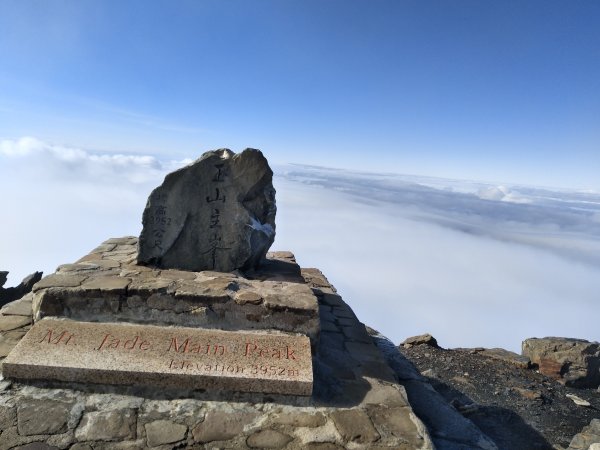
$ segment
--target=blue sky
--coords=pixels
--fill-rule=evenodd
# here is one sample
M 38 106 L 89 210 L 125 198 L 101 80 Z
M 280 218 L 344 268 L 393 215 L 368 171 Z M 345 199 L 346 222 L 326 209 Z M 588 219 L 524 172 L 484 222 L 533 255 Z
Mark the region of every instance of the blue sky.
M 227 147 L 237 151 L 247 147 L 261 148 L 274 163 L 294 162 L 357 169 L 600 190 L 600 3 L 593 1 L 320 1 L 24 1 L 2 0 L 0 12 L 0 139 L 14 140 L 26 136 L 96 152 L 139 153 L 177 160 L 198 156 L 207 149 Z
M 59 264 L 75 261 L 107 238 L 139 234 L 146 197 L 167 173 L 214 148 L 261 148 L 275 170 L 278 210 L 275 250 L 292 250 L 303 267 L 319 267 L 363 320 L 397 342 L 411 335 L 431 332 L 443 346 L 499 346 L 518 351 L 521 340 L 531 336 L 562 335 L 598 340 L 597 314 L 600 271 L 600 2 L 594 1 L 304 1 L 178 1 L 0 0 L 0 224 L 0 270 L 10 270 L 9 286 L 35 270 L 51 274 Z

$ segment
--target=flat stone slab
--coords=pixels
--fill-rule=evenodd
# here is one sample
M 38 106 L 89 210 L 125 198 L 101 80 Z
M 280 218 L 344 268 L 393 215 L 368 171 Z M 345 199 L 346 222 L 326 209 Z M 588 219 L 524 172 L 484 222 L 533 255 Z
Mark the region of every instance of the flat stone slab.
M 45 319 L 36 323 L 4 360 L 2 369 L 5 377 L 16 379 L 53 380 L 90 383 L 161 386 L 182 389 L 195 389 L 274 393 L 308 396 L 312 394 L 313 376 L 310 342 L 306 336 L 281 333 L 241 332 L 115 323 L 98 323 L 80 322 L 64 319 Z
M 188 271 L 152 268 L 136 264 L 138 238 L 133 237 L 109 239 L 75 263 L 61 265 L 55 273 L 44 278 L 33 287 L 33 314 L 36 321 L 46 317 L 66 317 L 74 320 L 96 322 L 128 322 L 132 323 L 220 329 L 229 331 L 270 329 L 308 335 L 314 347 L 319 336 L 319 312 L 317 298 L 302 277 L 293 255 L 288 252 L 269 253 L 263 265 L 249 272 Z

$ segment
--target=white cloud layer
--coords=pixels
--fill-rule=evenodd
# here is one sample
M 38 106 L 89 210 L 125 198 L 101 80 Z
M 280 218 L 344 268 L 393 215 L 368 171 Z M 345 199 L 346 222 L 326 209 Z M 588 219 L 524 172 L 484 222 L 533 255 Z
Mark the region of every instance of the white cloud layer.
M 522 339 L 535 336 L 559 335 L 599 340 L 597 318 L 600 311 L 597 295 L 600 290 L 600 229 L 596 218 L 600 209 L 600 194 L 549 190 L 521 186 L 504 188 L 525 201 L 511 202 L 499 195 L 493 200 L 480 198 L 482 190 L 495 187 L 481 183 L 381 174 L 364 174 L 302 166 L 281 167 L 278 180 L 278 236 L 276 245 L 293 250 L 302 265 L 320 267 L 365 322 L 398 342 L 411 335 L 431 332 L 443 346 L 498 346 L 518 351 Z
M 0 141 L 0 155 L 13 159 L 27 158 L 27 165 L 42 166 L 54 171 L 48 174 L 51 178 L 58 172 L 66 173 L 72 178 L 85 179 L 89 181 L 112 182 L 111 178 L 118 176 L 134 183 L 142 183 L 154 180 L 163 173 L 192 162 L 191 160 L 162 162 L 153 156 L 141 155 L 103 154 L 91 153 L 78 148 L 49 144 L 32 137 L 24 137 L 17 140 L 6 140 Z
M 600 290 L 600 194 L 387 174 L 369 174 L 302 166 L 275 167 L 278 208 L 276 249 L 293 251 L 303 267 L 319 267 L 358 314 L 361 320 L 398 342 L 411 335 L 432 332 L 443 346 L 500 346 L 517 351 L 522 339 L 533 336 L 560 335 L 599 340 L 597 317 L 600 312 L 597 295 Z M 0 236 L 0 269 L 11 271 L 10 285 L 34 270 L 53 271 L 57 265 L 76 260 L 108 237 L 139 234 L 144 205 L 150 191 L 161 182 L 166 173 L 190 161 L 162 161 L 152 156 L 98 154 L 78 149 L 48 144 L 32 138 L 0 142 L 0 180 L 2 232 Z

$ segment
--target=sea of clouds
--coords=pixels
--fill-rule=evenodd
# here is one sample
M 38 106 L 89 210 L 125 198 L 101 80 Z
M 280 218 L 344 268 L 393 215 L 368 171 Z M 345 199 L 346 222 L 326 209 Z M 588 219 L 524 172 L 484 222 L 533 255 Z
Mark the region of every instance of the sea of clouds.
M 527 337 L 554 335 L 600 340 L 597 323 L 600 307 L 600 193 L 391 174 L 365 173 L 309 166 L 288 165 L 274 167 L 278 202 L 276 250 L 292 250 L 303 267 L 320 267 L 363 322 L 398 342 L 411 335 L 431 332 L 444 347 L 472 346 L 501 347 L 519 351 L 520 342 Z M 50 273 L 60 264 L 74 261 L 109 237 L 140 234 L 142 212 L 149 192 L 161 182 L 165 174 L 192 161 L 168 161 L 152 156 L 97 153 L 46 143 L 33 138 L 0 141 L 0 192 L 2 231 L 0 238 L 0 269 L 12 271 L 7 285 L 13 285 L 34 269 Z

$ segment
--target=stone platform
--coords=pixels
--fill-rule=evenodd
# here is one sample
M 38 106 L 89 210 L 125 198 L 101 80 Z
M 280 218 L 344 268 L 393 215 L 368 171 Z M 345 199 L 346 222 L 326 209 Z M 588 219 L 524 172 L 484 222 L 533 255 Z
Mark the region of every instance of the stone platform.
M 275 394 L 216 392 L 205 390 L 150 389 L 134 386 L 91 385 L 42 381 L 25 383 L 6 380 L 0 382 L 0 449 L 84 450 L 121 449 L 248 449 L 265 448 L 323 450 L 362 449 L 433 449 L 429 433 L 408 402 L 405 389 L 398 379 L 409 376 L 391 368 L 388 359 L 352 311 L 317 269 L 302 269 L 302 282 L 318 299 L 321 335 L 313 353 L 314 387 L 312 397 L 284 396 Z M 0 309 L 0 358 L 4 358 L 23 336 L 32 322 L 32 294 Z M 492 448 L 467 444 L 468 448 Z M 72 273 L 62 267 L 61 274 Z M 77 284 L 83 285 L 89 278 Z
M 302 277 L 293 255 L 288 252 L 267 253 L 267 261 L 260 270 L 243 274 L 239 272 L 227 273 L 206 271 L 196 272 L 156 269 L 136 264 L 137 252 L 137 237 L 110 238 L 76 263 L 61 265 L 55 273 L 44 278 L 33 287 L 33 314 L 36 321 L 46 317 L 65 317 L 80 321 L 107 322 L 123 321 L 133 323 L 210 328 L 235 331 L 244 330 L 275 330 L 305 334 L 310 338 L 312 345 L 316 345 L 319 333 L 318 300 Z

